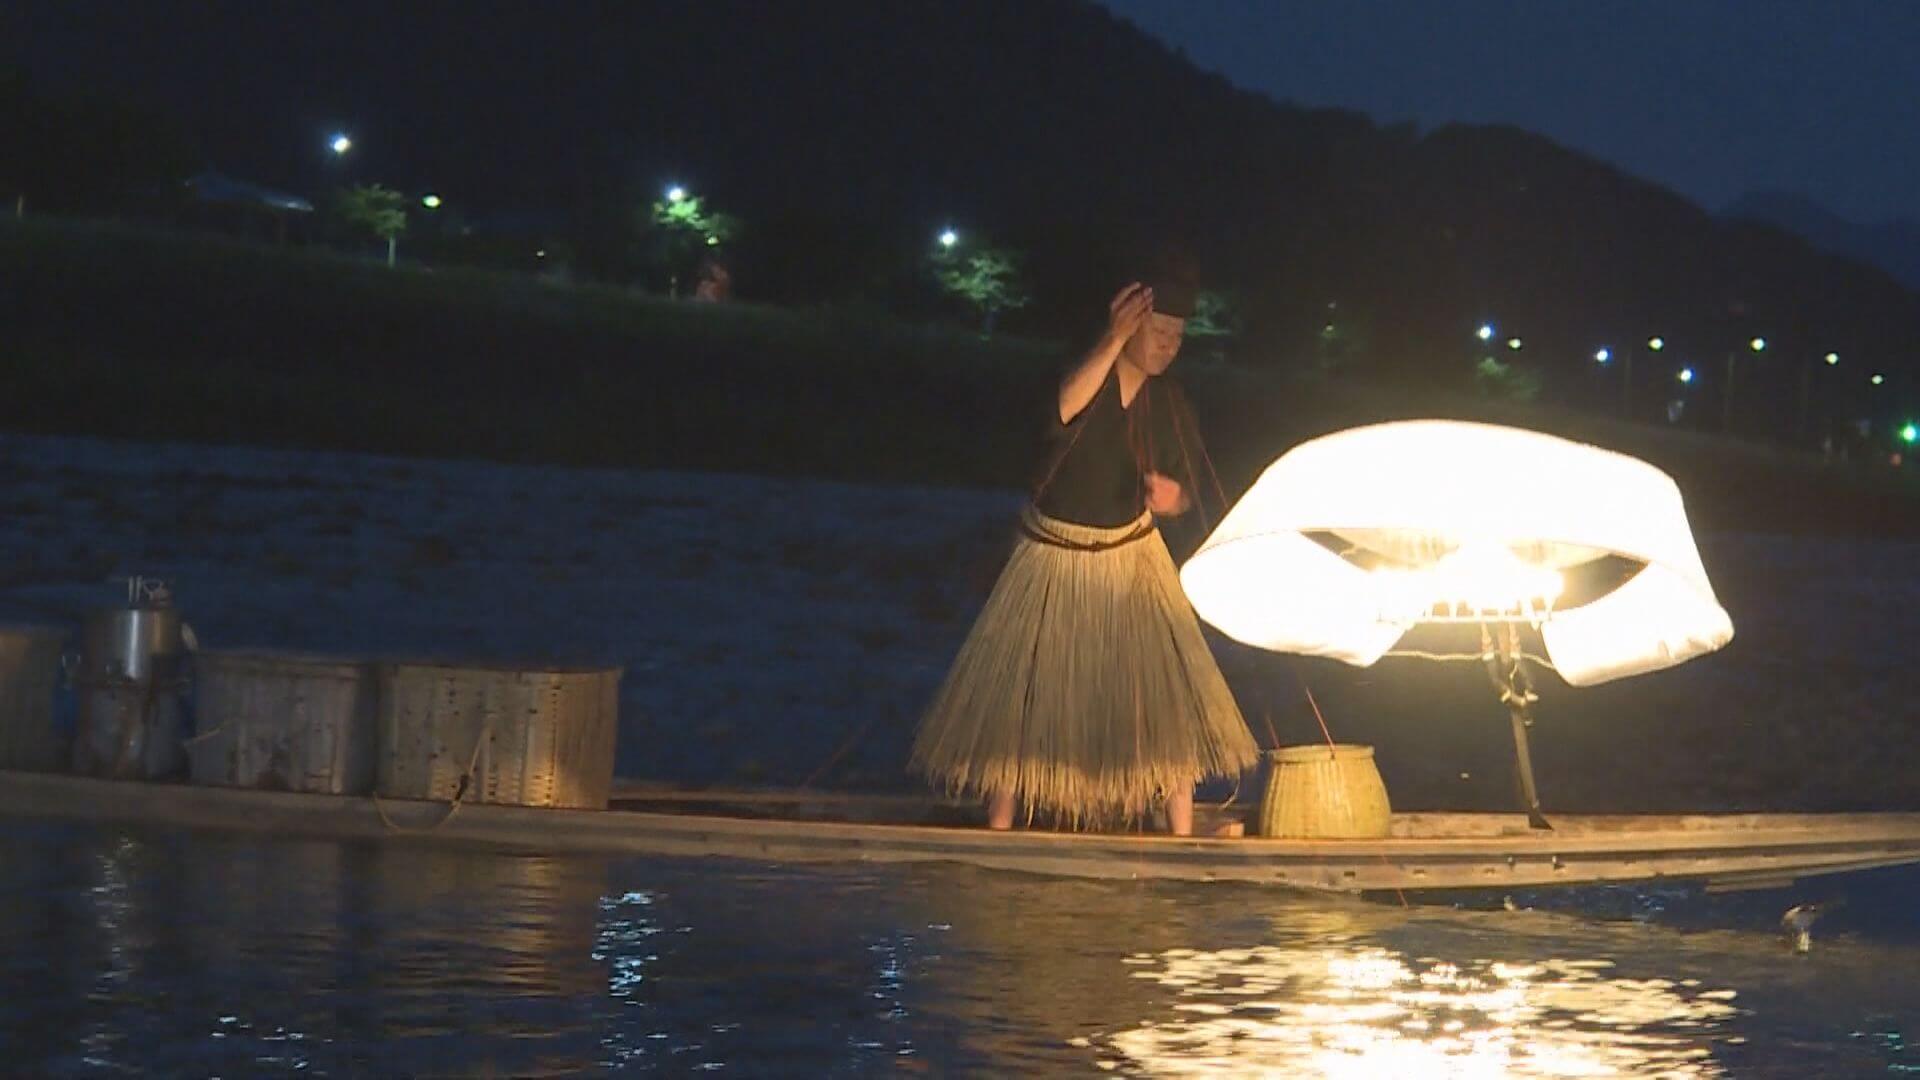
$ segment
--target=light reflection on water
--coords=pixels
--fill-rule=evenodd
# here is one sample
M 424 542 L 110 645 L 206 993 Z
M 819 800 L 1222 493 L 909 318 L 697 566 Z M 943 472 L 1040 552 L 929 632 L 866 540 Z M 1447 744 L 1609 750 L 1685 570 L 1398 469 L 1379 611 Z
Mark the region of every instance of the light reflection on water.
M 0 1072 L 50 1076 L 140 1072 L 205 1075 L 553 1075 L 616 1071 L 806 1076 L 887 1073 L 1377 1076 L 1850 1075 L 1915 1067 L 1907 1041 L 1920 1026 L 1919 927 L 1911 920 L 1891 938 L 1824 932 L 1812 955 L 1797 956 L 1768 930 L 1760 908 L 1686 933 L 1640 921 L 1603 922 L 1555 914 L 1390 907 L 1240 888 L 1056 881 L 957 868 L 784 870 L 731 862 L 507 856 L 432 847 L 260 841 L 173 831 L 120 831 L 6 822 L 0 840 Z M 1893 910 L 1912 910 L 1920 874 L 1893 883 Z
M 1128 958 L 1134 976 L 1174 990 L 1176 1018 L 1115 1033 L 1100 1042 L 1148 1071 L 1190 1074 L 1379 1077 L 1605 1076 L 1649 1072 L 1672 1077 L 1722 1076 L 1711 1047 L 1726 1021 L 1736 1016 L 1734 990 L 1705 988 L 1697 981 L 1611 977 L 1606 961 L 1547 959 L 1535 964 L 1409 958 L 1380 947 L 1289 948 L 1259 945 L 1203 952 L 1185 949 Z

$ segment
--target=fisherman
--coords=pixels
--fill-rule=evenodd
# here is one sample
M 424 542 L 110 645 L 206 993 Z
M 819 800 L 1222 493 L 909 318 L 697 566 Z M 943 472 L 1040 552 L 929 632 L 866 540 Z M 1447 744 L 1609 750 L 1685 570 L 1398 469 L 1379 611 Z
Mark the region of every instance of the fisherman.
M 956 792 L 985 798 L 991 829 L 1010 829 L 1017 806 L 1070 827 L 1101 827 L 1143 819 L 1155 798 L 1164 798 L 1169 832 L 1191 835 L 1193 786 L 1204 777 L 1236 775 L 1257 761 L 1257 749 L 1184 594 L 1155 518 L 1182 515 L 1194 504 L 1193 417 L 1167 370 L 1177 354 L 1196 295 L 1193 275 L 1183 262 L 1163 258 L 1160 273 L 1124 286 L 1110 303 L 1104 333 L 1061 380 L 1050 421 L 1051 445 L 1030 504 L 1024 509 L 1015 548 L 918 731 L 912 767 Z

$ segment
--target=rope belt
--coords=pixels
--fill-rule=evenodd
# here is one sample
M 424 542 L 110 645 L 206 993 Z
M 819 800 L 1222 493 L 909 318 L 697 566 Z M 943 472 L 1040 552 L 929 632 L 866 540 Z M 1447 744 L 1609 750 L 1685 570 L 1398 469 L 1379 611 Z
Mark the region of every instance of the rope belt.
M 1041 544 L 1079 552 L 1102 552 L 1116 549 L 1140 541 L 1153 534 L 1156 527 L 1152 519 L 1148 518 L 1127 534 L 1115 540 L 1110 541 L 1078 542 L 1046 532 L 1037 527 L 1024 515 L 1019 524 L 1020 531 L 1024 536 Z

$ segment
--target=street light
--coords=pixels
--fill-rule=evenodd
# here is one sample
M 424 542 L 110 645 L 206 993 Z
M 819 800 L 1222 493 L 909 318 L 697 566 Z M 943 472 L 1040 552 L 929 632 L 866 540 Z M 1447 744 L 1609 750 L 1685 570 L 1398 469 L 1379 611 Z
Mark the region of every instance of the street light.
M 434 193 L 427 193 L 422 197 L 421 202 L 422 206 L 428 209 L 438 209 L 442 204 L 441 197 Z
M 1808 436 L 1811 405 L 1811 393 L 1812 363 L 1801 365 L 1799 411 L 1797 420 L 1796 435 L 1804 441 Z M 1840 360 L 1838 352 L 1829 351 L 1821 358 L 1828 367 L 1837 366 Z
M 1726 374 L 1721 387 L 1722 407 L 1722 431 L 1730 431 L 1733 394 L 1735 383 L 1735 364 L 1736 350 L 1729 349 L 1726 355 Z M 1757 355 L 1767 349 L 1767 342 L 1764 337 L 1754 336 L 1747 344 L 1750 351 Z
M 954 230 L 949 228 L 943 230 L 938 237 L 938 241 L 942 248 L 949 249 L 953 248 L 958 242 L 958 233 Z
M 670 186 L 666 192 L 666 198 L 671 203 L 678 203 L 684 200 L 687 196 L 687 191 L 681 186 L 676 184 Z
M 349 136 L 344 133 L 338 132 L 331 137 L 328 145 L 333 153 L 337 156 L 345 155 L 352 148 L 353 143 Z
M 1594 352 L 1594 360 L 1600 364 L 1605 365 L 1609 363 L 1612 357 L 1611 350 L 1607 348 L 1603 347 Z
M 1920 439 L 1920 427 L 1909 420 L 1900 430 L 1898 434 L 1900 439 L 1905 443 L 1911 445 Z
M 1658 352 L 1664 349 L 1665 343 L 1664 338 L 1657 336 L 1648 338 L 1647 344 L 1650 350 Z
M 1870 378 L 1871 385 L 1875 386 L 1879 386 L 1883 384 L 1885 380 L 1883 375 L 1879 373 L 1874 373 Z
M 1683 367 L 1679 372 L 1677 376 L 1678 380 L 1684 384 L 1689 384 L 1694 381 L 1695 375 L 1692 367 Z
M 1512 337 L 1507 340 L 1506 344 L 1510 350 L 1517 351 L 1521 349 L 1523 344 L 1522 339 L 1518 337 Z
M 1482 341 L 1490 341 L 1494 335 L 1495 331 L 1491 324 L 1482 324 L 1476 332 L 1476 336 Z

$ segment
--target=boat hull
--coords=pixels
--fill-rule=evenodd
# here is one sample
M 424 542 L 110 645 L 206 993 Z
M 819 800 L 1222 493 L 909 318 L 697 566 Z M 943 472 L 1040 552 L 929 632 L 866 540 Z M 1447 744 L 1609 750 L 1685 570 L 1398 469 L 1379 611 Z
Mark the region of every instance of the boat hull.
M 592 811 L 383 799 L 105 780 L 36 773 L 0 772 L 0 815 L 219 829 L 271 835 L 425 841 L 541 853 L 616 853 L 745 859 L 761 862 L 959 863 L 999 870 L 1078 878 L 1234 881 L 1325 892 L 1526 888 L 1669 880 L 1701 882 L 1717 888 L 1766 887 L 1818 875 L 1920 862 L 1920 814 L 1766 815 L 1567 815 L 1554 817 L 1553 832 L 1534 831 L 1519 814 L 1397 814 L 1385 839 L 1324 841 L 1028 831 L 994 832 L 969 825 L 894 824 L 932 801 L 831 795 L 767 797 L 764 793 L 685 793 L 633 788 L 616 795 L 616 810 Z

